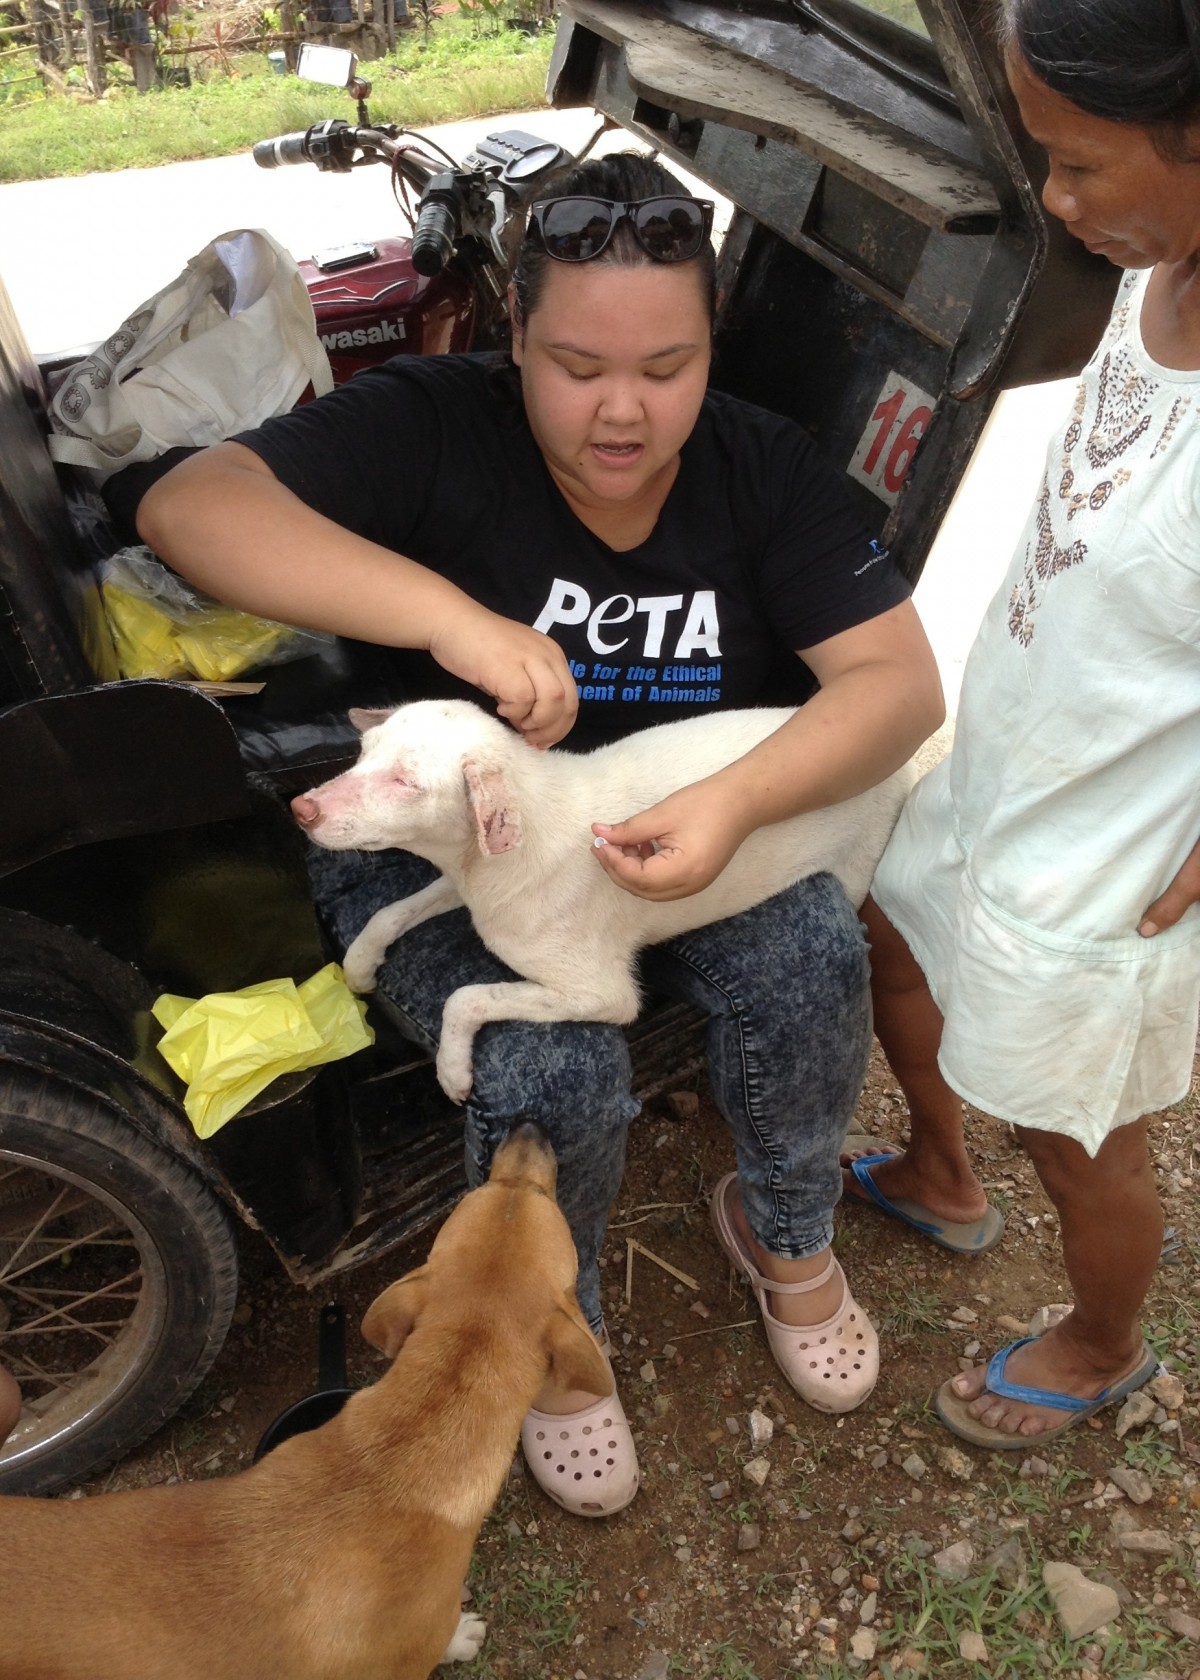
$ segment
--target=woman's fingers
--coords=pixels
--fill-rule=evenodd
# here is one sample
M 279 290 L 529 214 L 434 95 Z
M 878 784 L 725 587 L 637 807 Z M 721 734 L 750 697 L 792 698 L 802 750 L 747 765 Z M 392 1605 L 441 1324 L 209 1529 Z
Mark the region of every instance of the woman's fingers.
M 481 608 L 477 614 L 459 615 L 430 641 L 430 651 L 441 666 L 495 699 L 498 713 L 535 746 L 547 747 L 562 739 L 571 729 L 578 711 L 578 692 L 563 652 L 547 635 Z
M 619 824 L 592 823 L 597 859 L 613 880 L 636 896 L 663 902 L 691 895 L 704 889 L 720 874 L 743 836 L 727 823 L 710 791 L 696 784 Z
M 1200 841 L 1198 841 L 1168 888 L 1145 912 L 1138 929 L 1141 935 L 1148 938 L 1176 923 L 1190 906 L 1200 901 Z
M 524 681 L 497 694 L 499 712 L 534 745 L 547 747 L 562 739 L 574 724 L 578 710 L 578 692 L 564 657 L 553 643 L 547 643 L 553 651 L 549 657 L 540 656 L 527 660 L 522 667 Z
M 687 896 L 697 890 L 691 866 L 682 851 L 665 847 L 656 851 L 647 843 L 637 847 L 611 844 L 598 837 L 595 849 L 597 860 L 612 880 L 635 896 L 654 901 L 667 901 Z

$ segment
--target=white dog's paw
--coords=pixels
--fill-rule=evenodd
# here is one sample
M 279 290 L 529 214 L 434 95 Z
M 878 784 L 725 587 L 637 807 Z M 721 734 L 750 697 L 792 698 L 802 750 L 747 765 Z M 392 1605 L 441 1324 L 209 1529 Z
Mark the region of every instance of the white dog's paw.
M 345 955 L 342 966 L 347 985 L 355 994 L 368 994 L 375 990 L 377 973 L 382 959 L 382 954 L 374 942 L 367 942 L 362 934 L 352 942 Z
M 440 1085 L 450 1099 L 457 1104 L 465 1103 L 470 1094 L 473 1083 L 472 1041 L 469 1037 L 463 1038 L 443 1030 L 436 1059 L 436 1073 Z
M 486 1638 L 486 1623 L 481 1617 L 464 1611 L 460 1616 L 459 1623 L 440 1662 L 447 1663 L 454 1661 L 471 1662 L 478 1654 Z

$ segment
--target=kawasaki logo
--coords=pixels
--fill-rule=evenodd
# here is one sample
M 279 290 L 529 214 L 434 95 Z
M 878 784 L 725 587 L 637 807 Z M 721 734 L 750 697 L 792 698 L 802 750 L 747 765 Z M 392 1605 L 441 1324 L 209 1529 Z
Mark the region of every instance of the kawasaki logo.
M 397 318 L 393 320 L 383 320 L 369 327 L 325 333 L 321 333 L 321 343 L 327 351 L 346 350 L 385 343 L 402 341 L 407 335 L 403 319 Z

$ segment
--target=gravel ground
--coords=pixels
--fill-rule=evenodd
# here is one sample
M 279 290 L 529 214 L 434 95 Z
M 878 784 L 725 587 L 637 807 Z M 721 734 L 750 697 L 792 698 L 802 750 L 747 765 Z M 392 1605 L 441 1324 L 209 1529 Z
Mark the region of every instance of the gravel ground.
M 573 1520 L 541 1496 L 518 1460 L 478 1546 L 469 1589 L 491 1632 L 479 1659 L 457 1672 L 483 1680 L 658 1680 L 671 1675 L 753 1680 L 799 1675 L 890 1680 L 926 1672 L 950 1680 L 1058 1674 L 1200 1680 L 1200 1236 L 1194 1193 L 1200 1158 L 1197 1096 L 1154 1121 L 1154 1145 L 1170 1234 L 1147 1314 L 1147 1330 L 1169 1374 L 1125 1413 L 1107 1412 L 1039 1454 L 986 1454 L 954 1445 L 928 1406 L 932 1389 L 959 1366 L 987 1355 L 1065 1293 L 1054 1217 L 1007 1126 L 972 1115 L 971 1143 L 991 1195 L 1007 1210 L 1006 1239 L 988 1256 L 958 1259 L 864 1207 L 840 1210 L 836 1246 L 860 1300 L 880 1327 L 884 1358 L 880 1386 L 863 1408 L 840 1419 L 813 1413 L 778 1378 L 747 1291 L 733 1280 L 709 1232 L 707 1195 L 731 1162 L 727 1135 L 701 1088 L 653 1104 L 633 1130 L 628 1171 L 605 1253 L 606 1306 L 621 1391 L 639 1440 L 644 1486 L 630 1509 L 608 1523 Z M 225 1474 L 243 1466 L 269 1419 L 315 1384 L 317 1301 L 289 1284 L 259 1241 L 246 1236 L 238 1320 L 214 1372 L 183 1414 L 118 1469 L 75 1493 Z M 883 1062 L 877 1063 L 858 1112 L 862 1128 L 901 1143 L 908 1117 Z M 345 1280 L 339 1295 L 353 1325 L 375 1292 L 422 1256 L 397 1254 Z M 351 1332 L 350 1381 L 368 1383 L 379 1373 L 378 1357 Z M 1046 1564 L 1074 1566 L 1059 1572 L 1072 1593 L 1056 1612 L 1044 1580 Z

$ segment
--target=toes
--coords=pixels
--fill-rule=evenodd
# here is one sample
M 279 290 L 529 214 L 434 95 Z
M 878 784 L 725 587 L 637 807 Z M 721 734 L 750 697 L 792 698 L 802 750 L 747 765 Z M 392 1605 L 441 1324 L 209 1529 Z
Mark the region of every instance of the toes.
M 850 1149 L 843 1149 L 839 1155 L 839 1163 L 845 1174 L 849 1174 L 849 1170 L 852 1163 L 870 1156 L 886 1155 L 891 1159 L 897 1158 L 902 1152 L 881 1144 L 873 1144 L 869 1146 L 860 1146 Z
M 999 1431 L 1012 1432 L 1008 1417 L 1008 1409 L 1007 1404 L 990 1395 L 984 1397 L 971 1407 L 972 1414 L 988 1427 Z
M 961 1373 L 952 1380 L 952 1389 L 959 1398 L 966 1400 L 977 1400 L 985 1391 L 986 1367 L 981 1365 L 969 1371 Z M 990 1396 L 990 1402 L 995 1405 L 995 1396 Z

